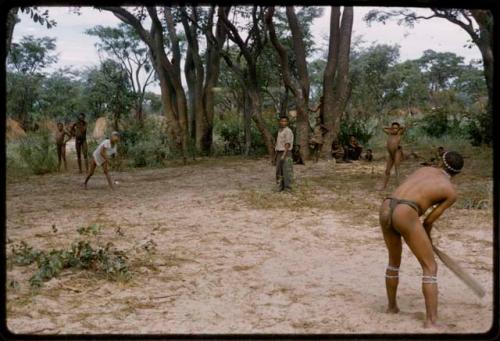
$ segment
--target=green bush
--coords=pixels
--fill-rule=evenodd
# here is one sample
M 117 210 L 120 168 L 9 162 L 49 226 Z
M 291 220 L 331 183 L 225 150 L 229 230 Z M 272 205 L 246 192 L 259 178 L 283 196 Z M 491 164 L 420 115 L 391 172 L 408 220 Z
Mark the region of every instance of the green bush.
M 347 145 L 350 136 L 354 135 L 361 144 L 366 144 L 371 139 L 375 132 L 374 128 L 370 126 L 369 122 L 363 120 L 347 118 L 346 116 L 341 122 L 339 136 L 338 138 L 341 145 Z
M 424 133 L 429 136 L 434 137 L 440 137 L 448 133 L 450 129 L 448 116 L 446 112 L 442 109 L 439 108 L 434 110 L 429 114 L 424 117 L 421 121 L 421 128 Z
M 162 127 L 155 122 L 146 120 L 143 125 L 135 123 L 130 124 L 122 133 L 122 141 L 119 147 L 119 153 L 124 156 L 129 160 L 131 166 L 135 167 L 156 166 L 162 165 L 169 155 L 169 150 L 167 142 L 167 136 Z
M 470 142 L 474 146 L 478 146 L 482 144 L 490 145 L 492 141 L 492 123 L 492 115 L 486 112 L 477 115 L 477 118 L 469 121 L 466 127 L 466 136 Z
M 216 118 L 214 125 L 214 155 L 240 155 L 244 153 L 245 146 L 244 123 L 241 115 L 234 113 L 228 113 L 222 118 L 224 119 Z M 265 142 L 261 134 L 253 122 L 250 129 L 251 140 L 250 155 L 262 155 L 267 153 Z M 271 117 L 265 117 L 264 120 L 266 125 L 273 136 L 276 136 L 278 128 L 277 122 Z M 293 121 L 292 119 L 289 126 L 293 129 Z
M 33 174 L 39 175 L 57 171 L 57 154 L 52 134 L 48 129 L 42 129 L 35 132 L 29 133 L 26 138 L 22 140 L 19 146 L 19 154 L 21 159 Z

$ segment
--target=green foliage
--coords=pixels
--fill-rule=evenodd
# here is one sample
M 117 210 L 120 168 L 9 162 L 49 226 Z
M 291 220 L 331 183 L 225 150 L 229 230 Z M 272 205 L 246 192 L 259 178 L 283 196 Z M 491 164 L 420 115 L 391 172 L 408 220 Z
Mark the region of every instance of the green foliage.
M 87 236 L 91 235 L 95 236 L 99 234 L 101 232 L 102 226 L 99 224 L 92 224 L 90 225 L 85 227 L 81 227 L 77 229 L 77 232 L 81 235 L 87 235 Z
M 226 113 L 223 119 L 217 118 L 214 125 L 214 133 L 216 136 L 214 144 L 214 153 L 217 155 L 240 155 L 244 153 L 245 145 L 245 139 L 243 121 L 236 113 Z M 266 145 L 262 136 L 253 123 L 250 130 L 251 142 L 250 155 L 262 155 L 267 153 Z M 271 117 L 265 118 L 266 124 L 272 135 L 276 136 L 278 128 L 277 122 Z M 219 138 L 220 142 L 217 141 Z
M 29 280 L 31 287 L 38 288 L 42 286 L 44 282 L 58 276 L 64 269 L 73 268 L 83 270 L 90 270 L 103 275 L 109 280 L 128 280 L 130 276 L 126 254 L 113 248 L 111 242 L 103 246 L 93 246 L 90 241 L 86 240 L 74 241 L 68 249 L 53 249 L 46 251 L 36 250 L 23 241 L 11 247 L 12 255 L 11 261 L 18 266 L 25 266 L 36 263 L 37 269 Z M 90 234 L 97 235 L 101 229 L 95 224 L 88 227 L 77 229 L 80 234 Z
M 449 130 L 449 120 L 446 112 L 441 108 L 437 108 L 437 109 L 428 114 L 422 119 L 422 123 L 421 127 L 424 133 L 432 137 L 440 137 L 446 134 Z
M 162 165 L 169 155 L 170 151 L 168 144 L 167 136 L 163 126 L 152 119 L 150 120 L 145 120 L 142 125 L 136 122 L 129 125 L 122 133 L 122 141 L 120 145 L 120 153 L 124 155 L 130 162 L 133 167 L 158 166 Z
M 31 35 L 27 36 L 23 36 L 19 43 L 12 43 L 12 44 L 8 58 L 8 66 L 23 74 L 35 74 L 39 72 L 57 61 L 57 57 L 54 53 L 56 47 L 54 38 L 47 37 L 37 38 Z
M 26 138 L 22 140 L 19 146 L 19 154 L 26 167 L 30 169 L 33 174 L 39 175 L 49 173 L 55 171 L 57 168 L 56 152 L 52 134 L 48 129 L 42 129 L 36 132 L 29 133 Z
M 364 120 L 346 118 L 341 121 L 340 131 L 338 139 L 342 146 L 348 143 L 350 135 L 354 135 L 358 141 L 362 144 L 368 143 L 374 134 L 374 128 L 370 126 L 370 124 L 368 121 Z
M 476 119 L 470 120 L 467 126 L 467 137 L 473 146 L 478 146 L 482 144 L 491 144 L 493 137 L 493 128 L 492 115 L 486 112 L 477 115 Z

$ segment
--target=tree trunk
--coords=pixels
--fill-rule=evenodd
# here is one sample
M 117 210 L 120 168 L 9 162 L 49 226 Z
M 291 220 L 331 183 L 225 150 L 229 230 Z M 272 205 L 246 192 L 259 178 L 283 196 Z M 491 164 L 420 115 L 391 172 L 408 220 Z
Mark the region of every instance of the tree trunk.
M 9 11 L 7 15 L 6 26 L 6 46 L 7 56 L 10 51 L 14 29 L 16 24 L 17 24 L 18 20 L 17 12 L 19 11 L 18 7 L 14 7 Z
M 252 101 L 249 97 L 246 91 L 242 91 L 244 92 L 243 97 L 244 101 L 243 110 L 243 114 L 244 120 L 243 118 L 244 134 L 245 141 L 244 150 L 244 156 L 248 156 L 250 152 L 252 139 L 251 138 L 251 130 L 252 116 L 252 112 L 253 110 L 251 105 Z
M 353 18 L 353 7 L 344 7 L 342 18 L 339 28 L 340 14 L 340 7 L 332 7 L 330 25 L 330 32 L 328 61 L 324 76 L 323 87 L 323 101 L 322 113 L 325 125 L 328 130 L 324 140 L 323 151 L 326 152 L 328 158 L 331 158 L 331 150 L 333 141 L 337 140 L 340 129 L 341 119 L 350 95 L 349 74 L 349 68 L 350 48 Z

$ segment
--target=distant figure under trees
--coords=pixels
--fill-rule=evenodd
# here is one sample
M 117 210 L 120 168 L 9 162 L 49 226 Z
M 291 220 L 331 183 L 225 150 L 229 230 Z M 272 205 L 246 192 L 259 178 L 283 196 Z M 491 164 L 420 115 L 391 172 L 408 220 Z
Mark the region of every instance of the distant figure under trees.
M 403 152 L 401 144 L 400 145 L 402 136 L 406 131 L 407 127 L 402 126 L 397 122 L 393 122 L 390 127 L 384 127 L 383 130 L 388 136 L 387 144 L 386 145 L 389 156 L 387 160 L 384 183 L 382 189 L 385 190 L 387 186 L 390 176 L 391 169 L 395 167 L 396 181 L 399 185 L 399 167 L 401 162 L 403 158 Z
M 77 121 L 72 126 L 70 131 L 71 135 L 75 137 L 75 144 L 77 155 L 78 165 L 79 169 L 79 173 L 82 173 L 81 159 L 82 153 L 85 161 L 85 169 L 88 173 L 88 153 L 87 136 L 86 138 L 87 130 L 87 123 L 85 120 L 85 113 L 80 113 Z

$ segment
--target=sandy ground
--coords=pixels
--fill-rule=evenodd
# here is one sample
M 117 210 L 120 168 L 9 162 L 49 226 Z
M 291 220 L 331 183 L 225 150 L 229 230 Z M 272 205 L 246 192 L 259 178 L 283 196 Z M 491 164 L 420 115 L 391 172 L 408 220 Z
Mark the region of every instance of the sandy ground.
M 373 163 L 335 164 L 327 161 L 294 167 L 298 190 L 292 194 L 272 192 L 274 169 L 266 160 L 223 159 L 199 161 L 186 167 L 181 166 L 113 173 L 120 182 L 115 191 L 107 190 L 105 179 L 100 170 L 91 181 L 87 192 L 81 189 L 82 176 L 72 171 L 62 174 L 34 177 L 26 181 L 9 184 L 7 188 L 7 235 L 9 242 L 24 241 L 40 249 L 66 247 L 79 236 L 76 229 L 96 222 L 104 226 L 100 240 L 104 243 L 111 240 L 118 249 L 127 250 L 132 276 L 129 282 L 110 282 L 90 272 L 66 270 L 57 278 L 50 280 L 36 293 L 31 293 L 28 280 L 35 268 L 14 266 L 8 269 L 7 281 L 18 281 L 20 288 L 7 288 L 7 326 L 14 333 L 388 333 L 426 333 L 422 326 L 425 311 L 421 288 L 421 271 L 413 255 L 404 247 L 399 292 L 400 313 L 396 316 L 384 313 L 386 302 L 384 276 L 387 255 L 378 224 L 378 207 L 385 194 L 374 189 L 380 184 L 384 161 Z M 485 333 L 492 324 L 492 211 L 452 208 L 442 217 L 441 231 L 434 237 L 439 246 L 455 259 L 485 287 L 487 294 L 482 300 L 478 298 L 446 268 L 439 263 L 440 318 L 447 325 L 443 333 Z M 148 253 L 142 247 L 151 240 L 156 243 L 156 251 Z M 407 163 L 402 173 L 406 173 L 418 166 Z M 116 233 L 117 226 L 125 233 L 122 237 Z M 58 233 L 51 232 L 53 223 L 57 227 Z

